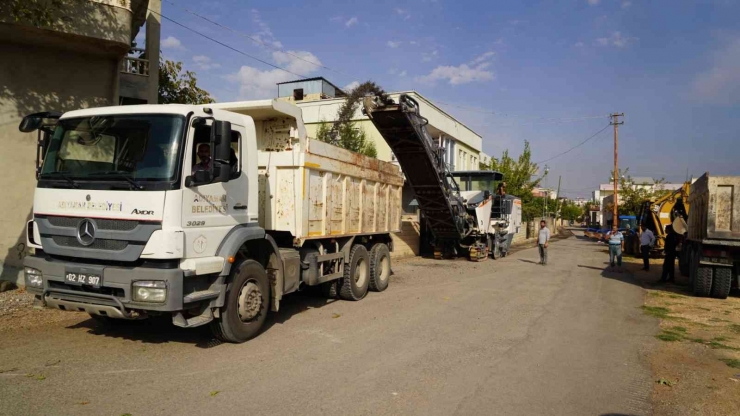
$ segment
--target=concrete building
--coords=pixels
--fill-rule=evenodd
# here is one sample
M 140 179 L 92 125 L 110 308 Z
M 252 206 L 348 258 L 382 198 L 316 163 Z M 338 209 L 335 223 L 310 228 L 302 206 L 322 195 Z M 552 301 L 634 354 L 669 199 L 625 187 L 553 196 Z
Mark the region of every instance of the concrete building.
M 579 198 L 574 198 L 572 201 L 574 205 L 581 207 L 585 206 L 585 205 L 590 201 L 585 198 L 581 197 L 577 197 Z
M 81 2 L 71 2 L 59 11 L 50 26 L 38 27 L 26 21 L 16 21 L 6 8 L 0 7 L 4 13 L 0 13 L 0 85 L 0 162 L 4 172 L 3 197 L 0 202 L 0 279 L 15 280 L 27 250 L 25 246 L 25 223 L 31 216 L 33 192 L 35 184 L 36 133 L 19 133 L 18 126 L 24 115 L 44 111 L 65 111 L 94 106 L 116 105 L 121 102 L 156 102 L 159 42 L 159 16 L 147 10 L 161 11 L 161 0 L 89 0 Z M 135 59 L 126 58 L 131 48 L 132 41 L 146 22 L 146 49 Z
M 545 198 L 551 199 L 553 200 L 557 198 L 557 191 L 554 189 L 538 187 L 532 190 L 532 194 L 534 197 L 541 198 Z

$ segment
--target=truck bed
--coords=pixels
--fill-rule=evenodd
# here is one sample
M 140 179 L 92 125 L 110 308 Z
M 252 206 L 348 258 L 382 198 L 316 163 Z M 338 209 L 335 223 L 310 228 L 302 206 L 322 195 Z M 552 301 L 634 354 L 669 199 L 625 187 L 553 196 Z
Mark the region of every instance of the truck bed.
M 740 245 L 740 176 L 711 176 L 706 173 L 691 185 L 689 201 L 691 207 L 689 215 L 688 227 L 689 239 L 709 244 Z
M 259 225 L 267 230 L 289 232 L 294 238 L 294 244 L 299 245 L 309 239 L 395 232 L 400 231 L 401 221 L 401 194 L 404 181 L 400 168 L 396 165 L 349 151 L 330 144 L 308 138 L 303 124 L 301 110 L 291 104 L 273 100 L 222 104 L 219 108 L 250 116 L 254 119 L 257 142 L 259 182 Z

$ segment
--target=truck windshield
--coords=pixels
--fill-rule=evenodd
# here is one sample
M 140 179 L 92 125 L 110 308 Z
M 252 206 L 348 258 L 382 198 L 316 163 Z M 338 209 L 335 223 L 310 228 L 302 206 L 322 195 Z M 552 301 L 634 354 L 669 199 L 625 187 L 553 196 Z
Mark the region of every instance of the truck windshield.
M 53 134 L 42 168 L 40 179 L 59 179 L 78 181 L 90 180 L 101 181 L 124 181 L 128 182 L 167 181 L 176 179 L 176 171 L 184 120 L 184 116 L 167 114 L 138 114 L 136 115 L 118 115 L 86 117 L 60 120 Z
M 493 175 L 489 176 L 479 175 L 474 176 L 462 175 L 463 176 L 452 175 L 458 183 L 462 191 L 483 191 L 487 190 L 491 192 L 495 190 L 496 181 Z

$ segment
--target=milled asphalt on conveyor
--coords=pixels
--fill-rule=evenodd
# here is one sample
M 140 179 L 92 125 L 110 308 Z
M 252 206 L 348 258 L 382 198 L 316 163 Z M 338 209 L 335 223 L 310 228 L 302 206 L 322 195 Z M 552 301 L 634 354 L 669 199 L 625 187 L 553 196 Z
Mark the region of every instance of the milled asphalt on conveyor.
M 416 258 L 396 263 L 389 291 L 371 294 L 361 302 L 329 302 L 319 297 L 300 294 L 286 297 L 279 313 L 268 318 L 269 328 L 255 340 L 241 345 L 220 344 L 212 340 L 207 330 L 184 330 L 160 323 L 139 323 L 116 329 L 101 329 L 90 320 L 72 321 L 0 334 L 0 414 L 89 415 L 213 414 L 392 415 L 548 414 L 553 415 L 649 414 L 652 382 L 645 352 L 656 344 L 657 321 L 641 313 L 644 291 L 626 275 L 605 274 L 602 270 L 608 258 L 601 245 L 574 237 L 551 244 L 549 266 L 538 266 L 537 249 L 527 249 L 500 260 L 479 263 Z

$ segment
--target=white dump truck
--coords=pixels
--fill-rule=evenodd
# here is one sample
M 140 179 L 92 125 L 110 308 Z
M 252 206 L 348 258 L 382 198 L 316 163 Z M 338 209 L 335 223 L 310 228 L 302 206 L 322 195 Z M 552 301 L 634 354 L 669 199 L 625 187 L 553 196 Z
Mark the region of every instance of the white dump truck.
M 307 286 L 320 286 L 326 294 L 348 300 L 361 300 L 369 290 L 382 291 L 388 287 L 391 268 L 392 232 L 400 230 L 402 174 L 397 166 L 307 138 L 300 109 L 289 103 L 267 100 L 203 105 L 147 105 L 94 108 L 60 114 L 42 113 L 26 116 L 19 128 L 25 132 L 39 130 L 38 184 L 34 194 L 33 217 L 28 224 L 28 245 L 36 251 L 24 260 L 26 289 L 35 295 L 38 305 L 72 311 L 83 311 L 100 320 L 141 319 L 154 314 L 171 315 L 173 323 L 184 328 L 210 324 L 218 339 L 240 343 L 257 335 L 269 310 L 277 311 L 283 296 Z
M 690 185 L 688 200 L 690 208 L 688 218 L 688 229 L 684 230 L 680 224 L 683 219 L 680 217 L 672 224 L 679 233 L 687 232 L 687 238 L 682 247 L 679 259 L 680 269 L 688 272 L 690 285 L 695 295 L 726 299 L 732 288 L 738 288 L 740 280 L 740 191 L 740 176 L 711 176 L 706 173 Z

